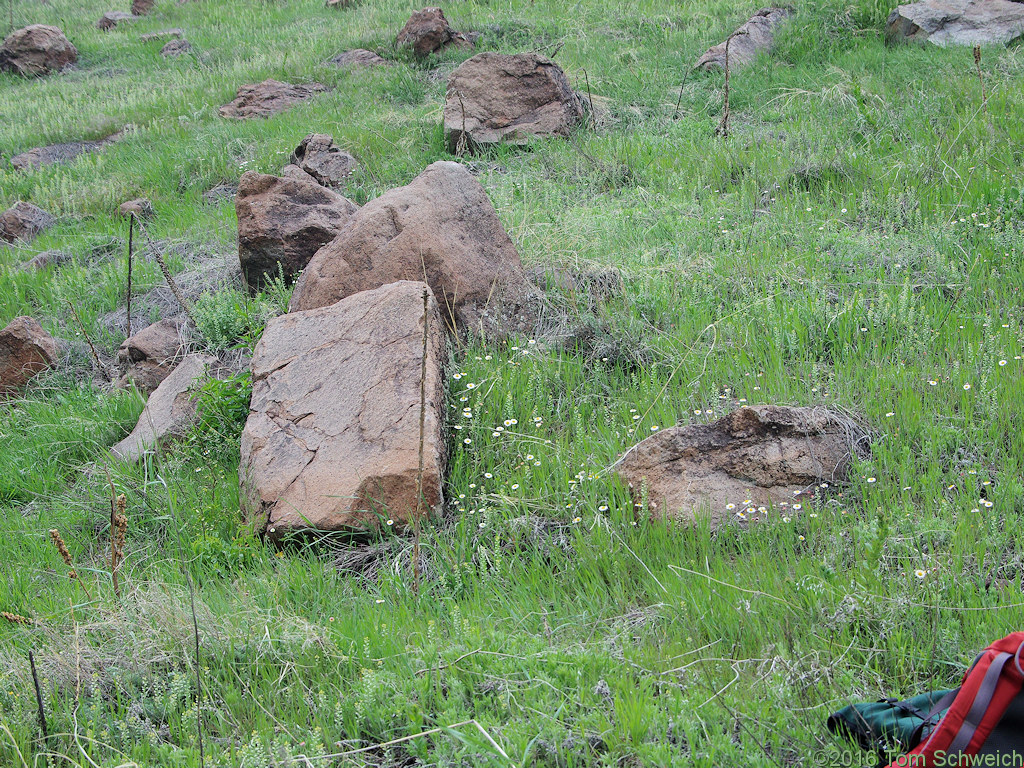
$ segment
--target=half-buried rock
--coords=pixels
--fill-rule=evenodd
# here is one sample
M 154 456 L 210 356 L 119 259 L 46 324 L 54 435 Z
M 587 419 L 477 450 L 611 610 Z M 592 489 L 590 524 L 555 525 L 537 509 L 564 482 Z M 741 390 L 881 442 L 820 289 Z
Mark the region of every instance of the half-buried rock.
M 651 516 L 692 521 L 708 515 L 713 528 L 733 518 L 747 506 L 773 506 L 785 502 L 790 504 L 806 493 L 808 497 L 817 483 L 843 480 L 863 434 L 850 420 L 824 408 L 761 406 L 742 408 L 711 424 L 666 428 L 633 447 L 620 460 L 617 470 L 638 503 L 646 497 Z
M 250 171 L 241 176 L 235 200 L 238 224 L 239 259 L 244 279 L 249 289 L 254 292 L 280 273 L 289 281 L 301 271 L 320 248 L 333 240 L 357 210 L 357 206 L 339 194 L 320 185 L 313 179 L 283 178 Z
M 30 242 L 57 221 L 51 214 L 30 203 L 19 201 L 0 215 L 0 240 L 10 242 L 18 240 Z
M 477 333 L 500 336 L 525 327 L 528 319 L 527 301 L 530 294 L 518 252 L 501 223 L 482 186 L 461 164 L 442 160 L 431 165 L 407 186 L 390 190 L 355 213 L 335 239 L 316 253 L 298 280 L 290 305 L 293 312 L 331 305 L 344 297 L 401 280 L 426 280 L 441 305 L 444 321 Z
M 33 317 L 21 316 L 15 318 L 0 331 L 0 399 L 18 390 L 39 373 L 51 367 L 57 360 L 57 349 L 55 340 Z
M 426 361 L 422 497 L 417 497 L 421 403 L 420 388 L 423 357 L 424 283 L 405 280 L 356 294 L 327 307 L 272 318 L 255 349 L 252 361 L 253 389 L 250 414 L 242 435 L 240 477 L 247 518 L 262 525 L 268 538 L 280 539 L 289 533 L 312 530 L 329 531 L 369 528 L 389 520 L 402 524 L 440 504 L 446 457 L 440 424 L 444 397 L 442 371 L 444 336 L 437 304 L 428 292 L 428 339 Z
M 566 136 L 583 121 L 583 105 L 561 68 L 548 58 L 535 53 L 522 53 L 513 55 L 485 52 L 472 57 L 456 68 L 449 79 L 444 114 L 444 129 L 450 151 L 457 154 L 485 145 L 503 143 L 524 144 L 537 137 Z
M 269 79 L 260 83 L 242 86 L 238 90 L 234 100 L 220 108 L 219 113 L 224 118 L 245 119 L 259 117 L 268 117 L 286 110 L 327 90 L 326 86 L 315 82 L 307 84 L 293 84 Z
M 155 450 L 184 435 L 195 420 L 197 412 L 195 398 L 196 390 L 207 374 L 217 375 L 217 358 L 208 355 L 195 354 L 185 357 L 168 377 L 164 379 L 150 396 L 136 426 L 131 434 L 111 449 L 115 455 L 125 461 L 136 462 L 150 451 Z
M 760 10 L 733 33 L 727 41 L 711 47 L 697 61 L 695 68 L 707 71 L 714 69 L 726 70 L 727 50 L 728 44 L 728 66 L 731 71 L 752 64 L 760 52 L 770 52 L 773 46 L 777 27 L 793 14 L 792 9 L 773 7 Z
M 1024 35 L 1024 4 L 1019 0 L 923 0 L 925 1 L 900 5 L 890 13 L 885 26 L 885 38 L 888 45 L 900 42 L 932 43 L 940 46 L 955 45 L 965 46 L 1006 44 Z

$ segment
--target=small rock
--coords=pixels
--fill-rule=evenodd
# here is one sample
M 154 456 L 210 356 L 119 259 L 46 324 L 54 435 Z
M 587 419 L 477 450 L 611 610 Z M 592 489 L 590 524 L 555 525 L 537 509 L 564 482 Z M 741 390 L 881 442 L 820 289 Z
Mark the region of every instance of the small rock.
M 219 112 L 222 117 L 240 119 L 259 117 L 267 117 L 284 111 L 307 99 L 327 90 L 326 86 L 316 82 L 308 84 L 291 84 L 269 79 L 258 84 L 246 85 L 239 88 L 235 100 L 220 108 Z
M 1024 3 L 1007 0 L 927 0 L 898 6 L 890 13 L 885 28 L 885 39 L 888 44 L 903 42 L 932 43 L 940 46 L 955 45 L 965 46 L 1007 44 L 1024 34 Z
M 188 40 L 182 39 L 175 39 L 168 42 L 161 48 L 160 55 L 166 58 L 174 58 L 188 53 L 192 51 L 192 45 Z
M 433 163 L 407 186 L 390 190 L 358 210 L 336 237 L 315 254 L 300 277 L 292 296 L 292 311 L 327 306 L 355 293 L 401 280 L 422 280 L 424 273 L 447 321 L 454 317 L 460 327 L 479 333 L 506 335 L 510 328 L 522 328 L 524 311 L 530 294 L 518 252 L 502 225 L 483 187 L 461 164 L 443 161 Z
M 208 204 L 216 204 L 222 201 L 234 199 L 237 193 L 237 186 L 232 184 L 219 184 L 202 193 L 204 201 Z
M 328 187 L 339 187 L 352 173 L 358 164 L 355 158 L 334 143 L 332 136 L 325 134 L 310 134 L 305 137 L 292 154 L 291 163 L 300 168 L 321 185 Z
M 777 515 L 781 504 L 801 503 L 805 494 L 809 497 L 815 486 L 824 481 L 832 482 L 844 479 L 862 434 L 851 421 L 827 409 L 772 406 L 743 407 L 710 424 L 672 427 L 660 431 L 631 448 L 618 462 L 617 473 L 630 487 L 638 505 L 646 495 L 651 516 L 696 521 L 700 515 L 709 515 L 713 528 L 736 518 L 739 512 L 749 520 L 758 506 L 775 507 Z
M 113 29 L 122 22 L 133 21 L 136 17 L 130 13 L 121 11 L 106 12 L 97 23 L 97 28 L 101 30 L 108 31 Z
M 136 333 L 121 344 L 117 354 L 117 361 L 122 371 L 122 376 L 118 386 L 125 387 L 133 384 L 141 391 L 147 394 L 153 391 L 173 372 L 175 365 L 184 353 L 184 341 L 182 337 L 183 320 L 179 317 L 159 321 Z
M 760 52 L 769 52 L 773 47 L 776 28 L 794 13 L 791 8 L 765 8 L 760 10 L 745 23 L 735 31 L 728 42 L 728 57 L 730 70 L 750 65 Z M 726 42 L 710 47 L 698 60 L 694 68 L 708 71 L 715 68 L 724 70 L 726 62 Z
M 471 44 L 465 36 L 452 29 L 440 8 L 436 7 L 428 7 L 414 13 L 396 37 L 396 46 L 409 47 L 417 57 L 425 57 L 432 53 L 439 52 L 451 45 L 471 47 Z
M 142 16 L 147 15 L 151 12 L 155 5 L 155 0 L 132 0 L 130 8 L 132 16 Z
M 383 527 L 392 521 L 401 525 L 441 505 L 446 448 L 442 433 L 444 332 L 437 304 L 428 293 L 425 419 L 421 507 L 417 494 L 420 436 L 420 385 L 423 360 L 424 283 L 405 280 L 353 295 L 328 307 L 283 315 L 270 320 L 252 358 L 253 390 L 249 416 L 241 440 L 240 482 L 244 511 L 272 540 L 309 529 L 328 531 Z
M 28 77 L 48 75 L 53 72 L 58 72 L 77 61 L 78 51 L 57 27 L 45 25 L 31 25 L 11 33 L 0 46 L 0 70 L 8 71 Z
M 127 462 L 136 462 L 149 451 L 158 449 L 185 434 L 196 418 L 196 406 L 194 398 L 194 390 L 208 374 L 218 376 L 217 359 L 209 355 L 193 354 L 185 357 L 168 377 L 164 379 L 150 396 L 137 424 L 131 434 L 111 449 L 114 455 Z
M 183 30 L 179 28 L 171 28 L 141 35 L 139 41 L 146 42 L 168 38 L 182 38 L 184 34 Z
M 373 52 L 365 49 L 353 49 L 355 50 L 346 51 L 328 60 L 327 63 L 340 67 L 351 67 L 358 66 L 363 67 L 386 66 L 392 66 L 392 63 Z
M 485 52 L 472 57 L 456 68 L 449 79 L 444 114 L 444 127 L 450 151 L 456 153 L 479 146 L 504 142 L 522 144 L 536 137 L 567 136 L 583 119 L 582 103 L 559 66 L 546 57 L 533 53 L 510 55 Z
M 139 218 L 145 220 L 154 216 L 154 210 L 151 201 L 145 198 L 139 198 L 132 200 L 126 201 L 119 206 L 119 214 L 123 217 L 127 217 L 133 214 Z
M 55 341 L 34 318 L 19 315 L 0 331 L 0 397 L 7 396 L 17 391 L 40 372 L 53 366 L 57 359 L 57 347 Z
M 353 7 L 357 4 L 357 0 L 326 0 L 325 6 L 329 8 L 341 9 L 345 9 Z
M 281 269 L 286 279 L 291 280 L 323 245 L 333 240 L 358 209 L 346 198 L 312 181 L 283 178 L 249 171 L 241 177 L 235 202 L 238 222 L 239 261 L 245 281 L 251 291 L 258 290 Z
M 21 264 L 19 270 L 27 272 L 35 272 L 59 265 L 68 259 L 68 255 L 60 251 L 54 251 L 50 250 L 39 253 L 31 259 Z
M 53 225 L 57 221 L 54 217 L 39 207 L 20 200 L 0 216 L 0 240 L 11 242 L 18 240 L 30 242 L 46 229 Z

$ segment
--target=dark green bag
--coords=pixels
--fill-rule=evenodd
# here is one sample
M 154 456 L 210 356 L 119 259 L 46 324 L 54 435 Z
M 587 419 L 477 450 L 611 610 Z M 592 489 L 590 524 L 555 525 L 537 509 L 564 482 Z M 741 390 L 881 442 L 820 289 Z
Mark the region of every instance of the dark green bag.
M 959 689 L 935 691 L 904 700 L 885 699 L 875 703 L 864 703 L 852 704 L 833 714 L 827 720 L 828 730 L 854 740 L 864 749 L 875 750 L 883 755 L 907 751 L 913 748 L 933 729 L 952 702 Z

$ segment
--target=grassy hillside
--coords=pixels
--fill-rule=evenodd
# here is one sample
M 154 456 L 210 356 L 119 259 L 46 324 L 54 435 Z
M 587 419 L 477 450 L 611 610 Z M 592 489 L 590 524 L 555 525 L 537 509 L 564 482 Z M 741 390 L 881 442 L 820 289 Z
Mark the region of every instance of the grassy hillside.
M 412 590 L 410 539 L 400 535 L 279 552 L 261 545 L 238 514 L 238 438 L 249 400 L 245 376 L 204 388 L 205 421 L 174 451 L 134 467 L 115 463 L 107 449 L 131 429 L 143 405 L 135 395 L 99 386 L 72 306 L 103 357 L 124 340 L 107 317 L 124 303 L 126 224 L 115 215 L 122 200 L 146 195 L 157 211 L 148 229 L 178 272 L 203 259 L 235 260 L 233 203 L 205 201 L 202 193 L 251 169 L 275 173 L 307 132 L 327 132 L 363 162 L 342 193 L 361 204 L 446 157 L 440 119 L 447 76 L 466 51 L 416 64 L 391 44 L 416 4 L 371 0 L 337 12 L 314 0 L 158 0 L 155 14 L 107 33 L 94 28 L 105 0 L 13 0 L 14 25 L 59 24 L 82 54 L 76 71 L 31 82 L 0 73 L 0 208 L 27 199 L 61 219 L 29 248 L 0 248 L 0 324 L 29 313 L 70 346 L 60 366 L 0 409 L 0 609 L 34 623 L 0 619 L 0 765 L 110 766 L 462 765 L 469 766 L 847 766 L 850 747 L 825 733 L 824 717 L 847 702 L 953 686 L 980 647 L 1023 625 L 1024 311 L 1024 46 L 983 50 L 979 77 L 970 49 L 885 48 L 879 30 L 889 7 L 875 0 L 801 2 L 772 55 L 731 77 L 731 135 L 718 137 L 724 78 L 690 72 L 691 64 L 759 7 L 745 0 L 464 1 L 443 8 L 455 29 L 483 32 L 477 49 L 552 54 L 578 88 L 611 100 L 609 120 L 572 138 L 462 159 L 480 178 L 528 267 L 568 267 L 573 279 L 548 291 L 551 311 L 532 338 L 454 348 L 451 364 L 448 513 L 423 531 L 424 584 Z M 712 421 L 742 403 L 829 405 L 860 415 L 873 434 L 872 452 L 843 487 L 822 488 L 816 502 L 716 531 L 650 521 L 608 469 L 621 452 L 658 427 Z M 249 347 L 285 298 L 222 290 L 205 297 L 201 345 Z M 238 86 L 268 78 L 326 83 L 331 91 L 273 119 L 236 122 L 217 117 Z M 102 137 L 126 128 L 125 139 L 70 164 L 19 173 L 6 160 L 37 145 Z M 110 474 L 128 509 L 127 556 L 116 597 L 109 571 Z M 402 65 L 374 71 L 340 71 L 323 61 L 354 46 L 374 49 Z M 178 26 L 196 53 L 167 61 L 139 34 Z M 51 738 L 40 740 L 28 653 L 34 652 Z M 62 265 L 33 274 L 17 265 L 47 248 L 68 254 Z M 139 256 L 137 291 L 163 282 L 154 259 Z M 80 578 L 71 580 L 48 532 L 60 530 Z

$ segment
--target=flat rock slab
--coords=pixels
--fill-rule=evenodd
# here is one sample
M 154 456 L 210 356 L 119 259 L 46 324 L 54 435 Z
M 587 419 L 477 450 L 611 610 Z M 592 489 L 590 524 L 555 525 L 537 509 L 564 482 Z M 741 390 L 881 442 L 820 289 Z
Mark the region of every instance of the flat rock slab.
M 14 156 L 10 161 L 12 165 L 19 170 L 26 171 L 39 167 L 70 162 L 81 155 L 99 150 L 105 146 L 118 140 L 125 134 L 122 130 L 103 139 L 92 141 L 81 141 L 60 143 L 32 149 Z
M 220 108 L 219 113 L 224 118 L 245 119 L 259 117 L 268 117 L 286 110 L 327 90 L 327 86 L 316 82 L 307 84 L 293 84 L 269 79 L 259 83 L 239 87 L 235 100 Z
M 218 375 L 217 358 L 208 355 L 195 354 L 185 357 L 151 394 L 136 426 L 131 434 L 111 449 L 114 455 L 127 462 L 136 462 L 148 452 L 158 449 L 171 441 L 184 435 L 196 419 L 195 389 L 208 374 Z
M 45 230 L 57 222 L 55 217 L 37 206 L 20 200 L 0 216 L 0 240 L 11 242 L 19 241 L 30 242 Z
M 745 23 L 735 31 L 728 42 L 728 63 L 731 70 L 752 64 L 761 52 L 770 52 L 773 46 L 777 27 L 793 14 L 791 8 L 765 8 L 760 10 Z M 710 48 L 698 59 L 695 68 L 707 71 L 726 68 L 726 41 Z
M 241 440 L 240 480 L 246 517 L 262 524 L 269 539 L 280 539 L 289 533 L 311 530 L 330 531 L 371 528 L 387 520 L 404 523 L 441 505 L 446 450 L 442 434 L 444 334 L 437 304 L 428 292 L 422 504 L 416 503 L 420 439 L 420 388 L 423 359 L 424 283 L 403 281 L 358 293 L 327 307 L 272 318 L 255 349 L 252 361 L 253 388 L 250 412 Z
M 443 317 L 472 332 L 503 336 L 512 328 L 520 329 L 526 323 L 525 307 L 529 291 L 520 258 L 480 183 L 460 164 L 441 160 L 431 165 L 407 186 L 390 190 L 356 212 L 337 237 L 313 256 L 297 283 L 292 296 L 291 311 L 299 311 L 328 306 L 348 296 L 400 280 L 423 280 L 423 274 L 442 307 Z
M 365 49 L 354 49 L 337 55 L 328 60 L 326 63 L 340 67 L 352 67 L 357 66 L 364 67 L 387 66 L 392 66 L 393 63 L 373 52 Z
M 289 281 L 305 267 L 317 251 L 336 237 L 359 208 L 341 195 L 318 184 L 314 179 L 284 178 L 250 171 L 241 176 L 235 201 L 238 224 L 239 261 L 246 285 L 254 292 L 280 273 Z
M 456 68 L 449 79 L 444 114 L 444 129 L 450 151 L 457 154 L 481 146 L 500 143 L 523 144 L 540 137 L 565 136 L 583 121 L 583 105 L 561 68 L 548 58 L 534 53 L 524 53 L 512 55 L 484 52 L 472 57 Z
M 321 185 L 334 188 L 342 185 L 359 165 L 356 159 L 350 154 L 335 144 L 332 136 L 327 134 L 309 134 L 304 138 L 293 152 L 290 161 Z
M 97 23 L 97 28 L 106 31 L 112 30 L 121 23 L 134 21 L 137 18 L 133 14 L 121 11 L 112 11 L 104 14 Z
M 175 58 L 191 52 L 193 48 L 192 44 L 188 40 L 182 39 L 175 39 L 169 41 L 161 48 L 160 55 L 165 58 Z
M 652 517 L 697 521 L 698 517 L 708 515 L 713 528 L 733 518 L 747 506 L 772 506 L 784 502 L 791 503 L 823 480 L 831 482 L 844 479 L 861 434 L 849 420 L 823 408 L 758 406 L 739 409 L 711 424 L 664 429 L 633 447 L 620 460 L 616 472 L 629 485 L 637 503 L 646 496 Z
M 0 70 L 8 71 L 28 77 L 44 76 L 61 70 L 77 61 L 78 51 L 57 27 L 46 25 L 31 25 L 11 33 L 0 46 Z
M 984 45 L 1004 45 L 1024 35 L 1024 3 L 1007 0 L 927 0 L 923 2 L 901 5 L 892 11 L 886 23 L 885 38 L 887 43 L 912 42 L 922 43 L 929 42 L 940 46 L 955 45 L 967 46 Z
M 27 316 L 21 316 L 15 318 L 0 331 L 0 397 L 4 397 L 17 391 L 39 373 L 53 366 L 57 359 L 57 349 L 55 341 L 35 319 Z
M 140 41 L 147 42 L 157 40 L 164 40 L 169 38 L 178 39 L 184 37 L 184 33 L 182 29 L 178 28 L 171 28 L 169 29 L 144 34 L 140 36 Z

